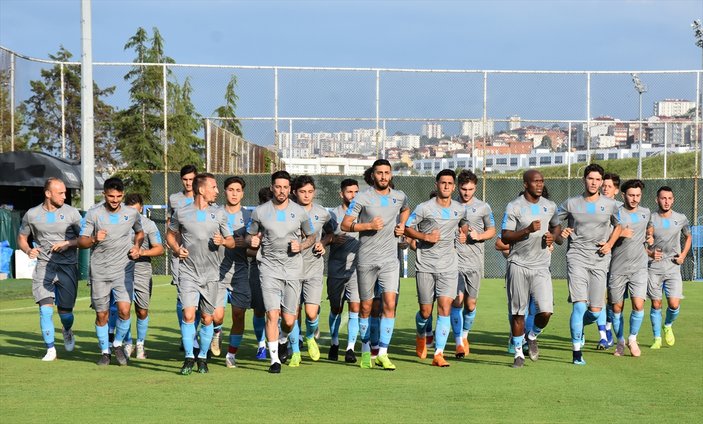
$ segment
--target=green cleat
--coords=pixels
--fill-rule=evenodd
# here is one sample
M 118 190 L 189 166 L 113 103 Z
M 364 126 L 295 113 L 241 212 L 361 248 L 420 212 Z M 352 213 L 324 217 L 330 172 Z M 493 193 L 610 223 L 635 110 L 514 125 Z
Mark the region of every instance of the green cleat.
M 308 353 L 312 361 L 318 361 L 320 358 L 320 350 L 318 345 L 314 337 L 310 338 L 307 338 L 306 341 L 307 345 Z
M 663 335 L 665 343 L 669 346 L 674 346 L 675 342 L 675 337 L 674 335 L 672 326 L 664 326 L 663 329 Z
M 373 368 L 373 364 L 371 360 L 371 353 L 369 352 L 362 352 L 360 364 L 360 367 L 365 369 L 369 369 Z
M 190 375 L 192 372 L 195 365 L 195 361 L 194 358 L 186 357 L 180 372 L 181 375 Z
M 381 366 L 384 370 L 388 370 L 392 371 L 396 369 L 396 367 L 390 360 L 387 354 L 383 354 L 376 357 L 376 365 Z
M 661 349 L 662 343 L 662 338 L 660 337 L 655 337 L 654 340 L 653 344 L 650 347 L 650 349 Z
M 293 352 L 292 356 L 288 359 L 291 361 L 288 363 L 289 367 L 299 367 L 302 361 L 300 352 Z

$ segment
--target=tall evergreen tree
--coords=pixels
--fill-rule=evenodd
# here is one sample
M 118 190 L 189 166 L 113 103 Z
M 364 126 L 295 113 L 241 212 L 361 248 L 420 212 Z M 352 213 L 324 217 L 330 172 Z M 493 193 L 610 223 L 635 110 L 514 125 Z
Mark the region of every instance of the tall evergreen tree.
M 193 164 L 202 170 L 204 153 L 204 140 L 196 134 L 202 129 L 201 116 L 196 112 L 191 100 L 192 87 L 190 83 L 190 78 L 186 78 L 182 86 L 175 82 L 169 83 L 169 101 L 168 122 L 169 144 L 169 169 L 178 169 L 187 164 Z
M 237 84 L 237 79 L 236 75 L 232 75 L 232 76 L 226 87 L 225 96 L 225 105 L 218 107 L 215 111 L 216 115 L 221 118 L 227 118 L 222 121 L 221 126 L 225 129 L 233 133 L 238 136 L 242 136 L 243 134 L 240 121 L 236 117 L 236 113 L 235 113 L 237 105 L 238 97 L 235 92 L 235 88 Z
M 0 153 L 6 152 L 10 151 L 13 145 L 12 140 L 12 113 L 10 102 L 10 86 L 9 81 L 10 77 L 9 72 L 0 72 Z M 14 109 L 14 151 L 26 150 L 27 146 L 27 136 L 24 134 L 20 134 L 24 120 L 24 116 L 19 107 Z

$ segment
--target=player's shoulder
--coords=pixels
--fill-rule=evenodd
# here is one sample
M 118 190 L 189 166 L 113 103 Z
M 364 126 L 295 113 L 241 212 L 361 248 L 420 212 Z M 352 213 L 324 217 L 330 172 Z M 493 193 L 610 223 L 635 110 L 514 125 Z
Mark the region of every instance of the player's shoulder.
M 40 204 L 29 209 L 27 211 L 24 215 L 28 217 L 26 218 L 33 218 L 37 216 L 41 215 L 45 213 L 45 209 L 43 207 L 43 203 Z
M 541 196 L 537 204 L 539 204 L 550 209 L 554 209 L 554 211 L 557 207 L 557 204 L 553 201 L 549 199 L 542 197 Z
M 675 225 L 678 225 L 682 223 L 688 223 L 688 218 L 682 213 L 678 213 L 680 212 L 673 211 L 672 215 L 672 219 L 675 221 Z

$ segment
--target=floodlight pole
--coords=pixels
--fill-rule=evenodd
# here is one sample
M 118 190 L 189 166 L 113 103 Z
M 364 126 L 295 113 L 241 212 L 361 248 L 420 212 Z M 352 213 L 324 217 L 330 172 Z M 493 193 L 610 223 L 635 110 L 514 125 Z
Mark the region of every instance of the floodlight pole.
M 640 179 L 642 178 L 642 96 L 647 90 L 646 86 L 640 81 L 639 77 L 636 73 L 632 73 L 632 80 L 639 95 L 639 120 L 638 143 L 638 159 L 637 178 Z
M 81 66 L 81 160 L 82 192 L 81 196 L 82 208 L 85 212 L 94 205 L 94 183 L 94 121 L 93 98 L 92 55 L 91 14 L 91 0 L 81 0 L 81 39 L 82 43 Z

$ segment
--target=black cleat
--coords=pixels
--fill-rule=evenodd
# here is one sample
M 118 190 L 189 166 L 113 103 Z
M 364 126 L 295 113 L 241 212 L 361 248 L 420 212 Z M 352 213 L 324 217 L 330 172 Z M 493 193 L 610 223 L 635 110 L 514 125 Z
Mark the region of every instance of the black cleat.
M 288 350 L 287 345 L 286 343 L 282 344 L 278 343 L 278 355 L 281 362 L 281 364 L 285 364 L 288 358 Z
M 356 356 L 353 349 L 348 349 L 345 354 L 345 362 L 348 363 L 356 363 L 357 361 Z
M 117 346 L 119 347 L 114 347 L 114 351 L 115 355 L 117 361 L 120 366 L 124 366 L 128 365 L 128 357 L 124 349 L 124 346 Z
M 524 357 L 520 356 L 516 357 L 515 356 L 514 363 L 512 364 L 512 368 L 522 368 L 524 364 L 525 360 Z
M 183 365 L 180 371 L 181 376 L 182 375 L 190 375 L 192 372 L 195 362 L 194 358 L 192 358 L 186 357 L 184 361 Z
M 339 345 L 331 345 L 328 354 L 328 360 L 333 361 L 337 361 L 338 357 Z
M 111 361 L 111 355 L 108 353 L 103 353 L 100 358 L 96 363 L 99 366 L 106 366 L 110 365 Z
M 281 372 L 281 363 L 275 362 L 274 363 L 270 365 L 268 372 L 271 373 L 277 374 Z
M 198 373 L 204 374 L 209 372 L 208 366 L 207 363 L 207 359 L 202 358 L 198 358 L 197 361 L 197 369 Z

